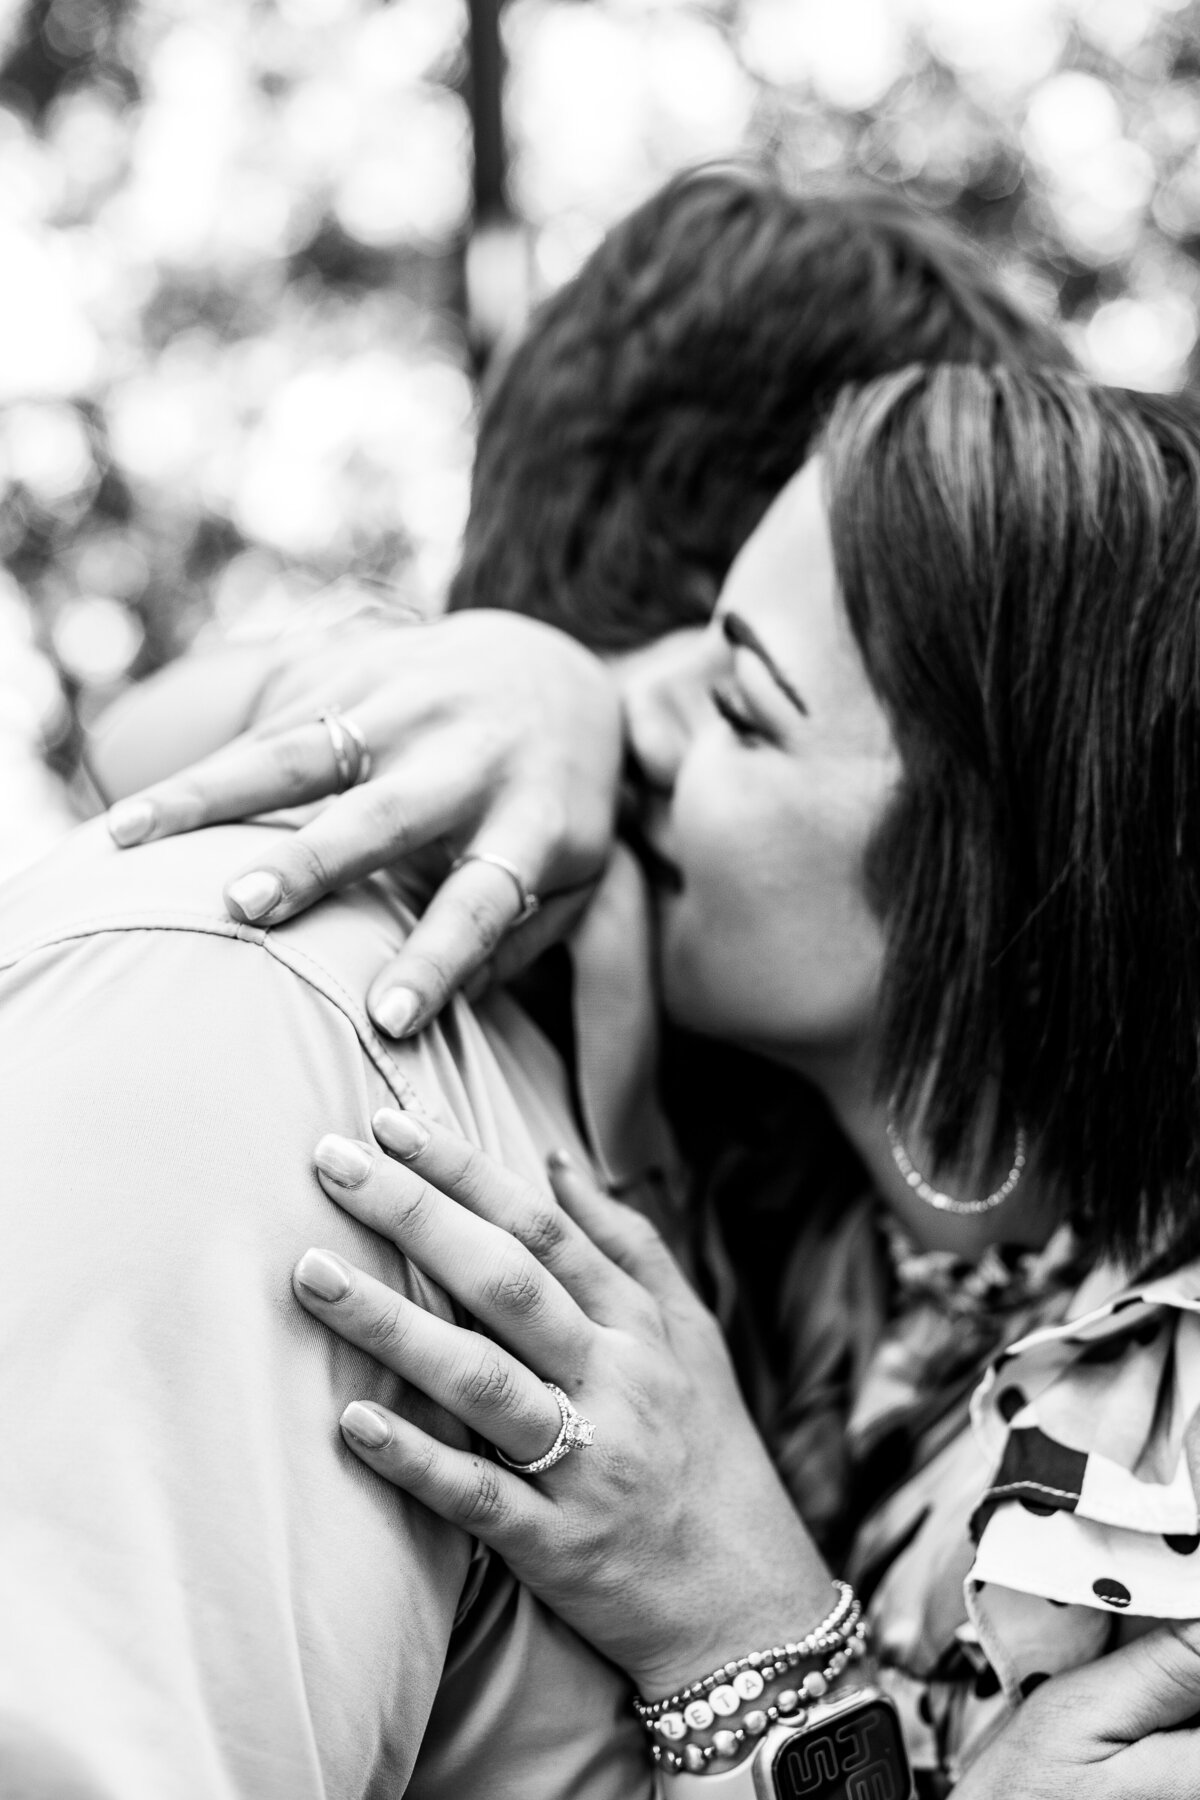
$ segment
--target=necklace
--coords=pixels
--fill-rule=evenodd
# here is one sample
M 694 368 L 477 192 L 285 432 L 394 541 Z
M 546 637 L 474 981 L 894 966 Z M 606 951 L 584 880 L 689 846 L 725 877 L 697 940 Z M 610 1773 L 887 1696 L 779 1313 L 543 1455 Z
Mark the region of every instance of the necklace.
M 1018 1128 L 1013 1163 L 1003 1182 L 993 1192 L 978 1200 L 962 1200 L 934 1188 L 914 1165 L 890 1115 L 886 1127 L 890 1151 L 897 1168 L 907 1184 L 920 1199 L 939 1211 L 960 1216 L 986 1213 L 1003 1203 L 1018 1186 L 1026 1165 L 1027 1142 L 1023 1129 Z

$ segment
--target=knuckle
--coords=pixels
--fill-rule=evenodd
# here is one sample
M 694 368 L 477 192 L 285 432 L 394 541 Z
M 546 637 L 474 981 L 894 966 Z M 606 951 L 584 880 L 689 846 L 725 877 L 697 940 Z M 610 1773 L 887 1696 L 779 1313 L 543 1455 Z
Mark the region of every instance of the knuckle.
M 649 1257 L 665 1249 L 664 1241 L 656 1227 L 642 1214 L 622 1202 L 613 1202 L 616 1209 L 613 1222 L 617 1242 L 631 1258 Z
M 490 1191 L 494 1191 L 498 1177 L 498 1168 L 464 1140 L 455 1145 L 452 1152 L 448 1153 L 446 1175 L 455 1195 L 469 1205 L 486 1199 Z
M 470 1475 L 464 1491 L 461 1515 L 466 1524 L 495 1525 L 501 1521 L 503 1514 L 503 1493 L 499 1473 L 495 1465 L 482 1458 L 474 1458 Z
M 520 818 L 524 837 L 540 847 L 543 855 L 559 853 L 575 837 L 575 818 L 564 794 L 557 785 L 542 785 L 536 793 L 524 797 Z
M 157 791 L 156 804 L 165 817 L 168 813 L 176 822 L 193 825 L 203 822 L 207 819 L 211 798 L 204 784 L 194 776 L 180 775 Z
M 289 887 L 307 889 L 325 889 L 333 885 L 333 872 L 319 843 L 299 832 L 288 848 L 287 856 L 288 864 L 286 875 Z
M 397 1301 L 385 1305 L 365 1316 L 361 1324 L 361 1336 L 363 1344 L 372 1354 L 381 1357 L 393 1354 L 403 1349 L 410 1335 L 410 1328 L 405 1316 L 405 1308 Z
M 362 789 L 359 802 L 362 826 L 375 838 L 386 843 L 388 847 L 398 851 L 407 846 L 411 830 L 410 814 L 400 795 L 394 788 L 383 782 L 371 782 Z
M 506 928 L 506 922 L 496 909 L 495 897 L 479 892 L 472 891 L 469 896 L 463 895 L 458 898 L 457 907 L 460 919 L 474 944 L 485 957 L 490 954 L 502 937 Z
M 415 1486 L 428 1486 L 438 1478 L 441 1464 L 442 1448 L 433 1437 L 423 1437 L 413 1444 L 408 1451 L 410 1473 Z
M 494 1351 L 483 1355 L 464 1369 L 460 1378 L 460 1387 L 464 1400 L 476 1410 L 493 1415 L 508 1416 L 515 1412 L 517 1399 L 513 1371 Z
M 503 1262 L 486 1276 L 484 1284 L 484 1299 L 498 1312 L 520 1320 L 527 1320 L 539 1314 L 544 1303 L 544 1289 L 541 1271 L 531 1258 L 525 1257 Z
M 629 1300 L 629 1312 L 625 1327 L 634 1337 L 660 1345 L 668 1335 L 661 1308 L 655 1299 L 647 1293 L 638 1293 Z
M 567 1234 L 560 1216 L 548 1208 L 539 1208 L 521 1223 L 519 1234 L 520 1240 L 532 1256 L 540 1263 L 545 1264 L 551 1261 L 562 1248 Z
M 434 1192 L 426 1181 L 419 1177 L 411 1176 L 411 1181 L 405 1180 L 399 1193 L 393 1193 L 388 1199 L 386 1232 L 392 1236 L 392 1241 L 398 1243 L 402 1237 L 406 1243 L 418 1240 L 428 1223 L 428 1215 L 424 1204 Z
M 282 798 L 297 798 L 308 792 L 312 779 L 310 757 L 302 737 L 293 732 L 286 732 L 268 742 L 274 775 L 278 782 Z

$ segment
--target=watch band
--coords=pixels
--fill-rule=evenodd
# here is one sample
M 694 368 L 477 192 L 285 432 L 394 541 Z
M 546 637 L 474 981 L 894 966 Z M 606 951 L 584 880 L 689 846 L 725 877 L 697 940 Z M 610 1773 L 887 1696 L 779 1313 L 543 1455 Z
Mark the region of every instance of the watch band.
M 750 1756 L 728 1769 L 700 1774 L 657 1774 L 656 1800 L 792 1800 L 809 1793 L 817 1800 L 855 1800 L 864 1795 L 873 1800 L 913 1800 L 913 1783 L 893 1702 L 874 1686 L 842 1691 L 812 1710 L 800 1726 L 782 1721 L 769 1729 Z

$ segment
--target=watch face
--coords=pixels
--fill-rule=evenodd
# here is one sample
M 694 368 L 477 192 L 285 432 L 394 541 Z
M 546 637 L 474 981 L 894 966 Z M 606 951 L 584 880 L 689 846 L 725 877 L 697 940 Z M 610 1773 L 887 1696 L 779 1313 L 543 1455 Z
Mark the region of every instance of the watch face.
M 885 1701 L 872 1699 L 801 1731 L 781 1747 L 771 1769 L 776 1800 L 909 1800 L 911 1785 L 909 1766 L 894 1709 Z

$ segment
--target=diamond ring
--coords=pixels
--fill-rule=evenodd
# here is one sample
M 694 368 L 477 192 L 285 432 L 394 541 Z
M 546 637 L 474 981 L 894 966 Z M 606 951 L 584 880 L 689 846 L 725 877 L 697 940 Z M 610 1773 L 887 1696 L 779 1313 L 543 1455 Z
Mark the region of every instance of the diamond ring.
M 593 1442 L 595 1431 L 594 1425 L 579 1413 L 563 1390 L 551 1381 L 544 1384 L 557 1401 L 561 1416 L 561 1427 L 551 1449 L 542 1456 L 527 1464 L 519 1464 L 511 1460 L 498 1449 L 496 1453 L 500 1461 L 515 1472 L 526 1476 L 540 1474 L 567 1456 L 572 1449 L 587 1447 Z

